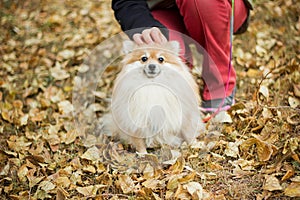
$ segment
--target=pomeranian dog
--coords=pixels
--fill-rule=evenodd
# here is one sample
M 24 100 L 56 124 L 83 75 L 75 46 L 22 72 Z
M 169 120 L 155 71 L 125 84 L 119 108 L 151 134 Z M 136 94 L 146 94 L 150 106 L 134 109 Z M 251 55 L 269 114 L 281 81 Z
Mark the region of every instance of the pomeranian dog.
M 132 145 L 141 154 L 147 153 L 147 147 L 155 147 L 163 145 L 168 145 L 172 147 L 177 147 L 184 142 L 190 143 L 198 136 L 200 131 L 204 126 L 201 120 L 200 114 L 198 107 L 200 99 L 199 94 L 199 89 L 195 81 L 188 68 L 184 63 L 179 56 L 180 47 L 178 42 L 174 41 L 170 41 L 162 45 L 151 45 L 137 46 L 133 41 L 124 41 L 123 46 L 125 56 L 121 63 L 121 70 L 116 79 L 112 94 L 111 110 L 104 118 L 104 126 L 113 137 L 117 137 Z

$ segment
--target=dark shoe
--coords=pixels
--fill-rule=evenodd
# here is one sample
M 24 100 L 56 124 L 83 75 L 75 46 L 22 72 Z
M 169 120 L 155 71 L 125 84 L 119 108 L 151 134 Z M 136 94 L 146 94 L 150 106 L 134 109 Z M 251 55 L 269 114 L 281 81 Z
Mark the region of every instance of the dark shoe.
M 224 99 L 220 99 L 206 100 L 208 101 L 203 100 L 201 105 L 200 110 L 201 111 L 205 113 L 212 113 L 218 111 L 226 111 L 230 109 L 233 104 L 234 106 L 235 101 L 234 98 L 236 90 L 235 88 L 230 96 L 229 96 Z M 219 105 L 223 103 L 223 105 Z

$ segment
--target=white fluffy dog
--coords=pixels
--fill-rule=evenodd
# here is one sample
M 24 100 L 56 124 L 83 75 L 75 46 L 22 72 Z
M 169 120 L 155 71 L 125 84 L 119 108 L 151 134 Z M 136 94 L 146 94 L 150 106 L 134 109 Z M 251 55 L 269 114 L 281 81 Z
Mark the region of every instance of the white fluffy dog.
M 203 126 L 198 108 L 199 100 L 199 89 L 188 68 L 179 57 L 179 43 L 175 41 L 171 41 L 161 45 L 153 45 L 137 46 L 133 41 L 125 41 L 123 47 L 126 54 L 121 63 L 122 68 L 116 79 L 112 95 L 111 112 L 104 117 L 104 124 L 112 136 L 117 137 L 124 140 L 135 147 L 138 153 L 147 153 L 146 148 L 162 145 L 179 146 L 185 141 L 190 144 L 198 135 Z

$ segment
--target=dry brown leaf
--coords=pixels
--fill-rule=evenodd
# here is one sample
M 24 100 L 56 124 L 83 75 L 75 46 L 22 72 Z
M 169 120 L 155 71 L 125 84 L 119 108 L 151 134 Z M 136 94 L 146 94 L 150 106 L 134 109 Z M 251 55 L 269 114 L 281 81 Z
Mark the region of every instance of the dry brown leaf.
M 241 144 L 241 150 L 247 152 L 252 145 L 253 147 L 254 143 L 256 146 L 258 158 L 261 161 L 268 161 L 271 157 L 274 151 L 273 145 L 270 144 L 257 138 L 250 138 Z
M 182 172 L 184 168 L 185 163 L 185 159 L 181 156 L 182 157 L 177 158 L 176 162 L 171 166 L 170 165 L 169 171 L 174 174 L 177 174 Z
M 233 142 L 229 142 L 226 148 L 224 153 L 225 153 L 226 156 L 228 156 L 232 157 L 237 158 L 237 157 L 239 154 L 239 145 L 241 145 L 243 141 L 241 140 L 239 141 Z
M 269 97 L 269 90 L 267 86 L 261 85 L 259 89 L 259 93 L 261 93 L 268 101 Z
M 32 143 L 33 142 L 29 142 L 24 136 L 19 137 L 15 136 L 11 136 L 9 140 L 7 140 L 8 147 L 12 150 L 16 152 L 25 151 L 26 151 L 30 148 L 29 147 Z
M 101 188 L 106 187 L 106 185 L 102 185 L 98 184 L 99 185 L 92 185 L 84 187 L 77 187 L 76 190 L 78 192 L 84 196 L 85 197 L 95 197 L 97 193 L 97 191 Z
M 96 171 L 95 167 L 91 165 L 86 165 L 88 166 L 84 166 L 82 170 L 85 172 L 92 173 L 92 174 L 96 173 Z
M 69 195 L 64 189 L 60 188 L 57 189 L 56 200 L 65 200 Z
M 153 190 L 155 190 L 157 186 L 160 182 L 159 180 L 153 179 L 148 179 L 142 183 L 143 186 L 149 188 Z
M 71 183 L 71 182 L 68 177 L 64 176 L 62 176 L 55 179 L 55 181 L 56 185 L 61 187 L 62 188 L 69 188 L 69 187 Z
M 282 153 L 285 154 L 289 152 L 292 152 L 292 154 L 295 154 L 295 150 L 297 150 L 299 146 L 300 140 L 300 138 L 293 138 L 295 137 L 291 138 L 287 140 L 286 141 L 284 145 L 284 147 Z
M 28 173 L 28 169 L 26 164 L 25 164 L 23 165 L 19 168 L 19 169 L 17 174 L 19 179 L 21 182 L 25 182 L 27 181 L 27 177 L 26 177 Z
M 284 181 L 290 179 L 293 175 L 294 177 L 295 171 L 295 170 L 293 166 L 288 164 L 285 164 L 284 167 L 286 171 L 285 175 L 281 178 L 281 181 Z
M 66 79 L 70 77 L 70 75 L 66 70 L 62 69 L 59 67 L 55 67 L 50 69 L 51 75 L 54 79 L 59 81 L 62 80 Z
M 284 190 L 284 194 L 287 196 L 292 197 L 300 197 L 300 182 L 293 182 Z
M 300 84 L 296 85 L 295 83 L 293 86 L 294 91 L 294 95 L 299 98 L 300 98 Z
M 179 184 L 179 179 L 182 178 L 182 175 L 171 175 L 167 184 L 167 189 L 170 190 L 175 190 L 178 186 L 180 183 Z
M 283 189 L 281 185 L 280 184 L 279 180 L 273 175 L 266 175 L 265 177 L 266 181 L 263 187 L 264 190 L 270 191 L 281 190 Z
M 147 163 L 144 169 L 143 170 L 143 178 L 147 179 L 151 178 L 155 176 L 155 170 L 153 166 L 148 163 Z
M 290 104 L 291 108 L 295 108 L 299 107 L 300 103 L 300 100 L 298 98 L 292 97 L 291 96 L 288 98 L 289 106 Z
M 90 148 L 81 156 L 80 157 L 80 158 L 89 160 L 94 161 L 96 161 L 100 159 L 100 157 L 101 153 L 97 147 L 94 146 Z
M 188 191 L 188 192 L 193 198 L 194 199 L 203 199 L 203 189 L 200 183 L 196 182 L 190 182 L 184 185 L 183 186 L 184 189 Z
M 42 181 L 41 183 L 40 181 L 39 188 L 40 189 L 47 192 L 52 190 L 56 187 L 52 182 L 48 181 Z
M 117 184 L 119 185 L 123 192 L 123 193 L 127 194 L 134 191 L 135 187 L 135 185 L 132 179 L 127 175 L 119 175 L 118 178 Z
M 72 113 L 74 110 L 74 108 L 71 102 L 67 100 L 65 100 L 60 102 L 59 101 L 58 105 L 60 112 L 65 115 L 72 115 Z
M 188 190 L 184 189 L 182 185 L 179 185 L 174 195 L 174 199 L 190 199 L 191 197 L 191 195 L 186 191 Z
M 194 171 L 191 173 L 190 173 L 187 175 L 179 179 L 179 182 L 182 184 L 187 183 L 194 180 L 195 176 L 196 176 L 196 172 Z
M 76 53 L 72 50 L 70 50 L 66 49 L 58 53 L 58 57 L 65 59 L 65 60 L 73 58 L 75 54 Z
M 293 115 L 289 115 L 287 118 L 287 122 L 292 125 L 296 125 L 300 124 L 300 115 L 298 114 L 291 114 Z

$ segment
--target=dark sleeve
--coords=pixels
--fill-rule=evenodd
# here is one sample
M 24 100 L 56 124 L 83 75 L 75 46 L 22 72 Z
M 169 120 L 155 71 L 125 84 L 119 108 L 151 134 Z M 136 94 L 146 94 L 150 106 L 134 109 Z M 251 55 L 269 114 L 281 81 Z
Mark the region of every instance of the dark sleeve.
M 154 18 L 151 13 L 150 9 L 148 7 L 146 0 L 112 0 L 112 8 L 114 12 L 115 17 L 121 26 L 122 30 L 126 32 L 127 35 L 131 38 L 136 33 L 140 33 L 145 29 L 151 27 L 156 27 L 160 28 L 160 29 L 167 39 L 168 37 L 168 31 L 165 26 L 155 19 Z

